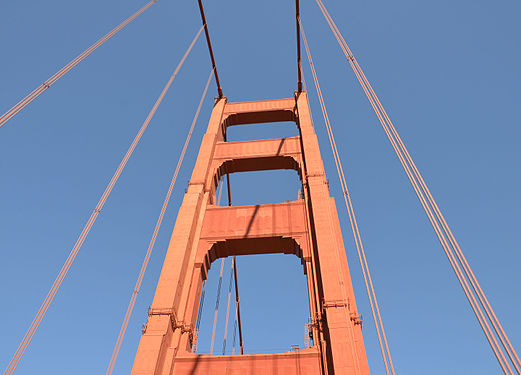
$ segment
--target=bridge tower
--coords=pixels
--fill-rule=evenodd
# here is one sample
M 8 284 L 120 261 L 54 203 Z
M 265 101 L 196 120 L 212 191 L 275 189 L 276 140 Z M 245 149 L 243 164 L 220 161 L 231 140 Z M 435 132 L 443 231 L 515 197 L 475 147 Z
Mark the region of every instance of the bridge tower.
M 132 371 L 132 375 L 223 375 L 227 374 L 298 375 L 324 374 L 368 375 L 369 371 L 361 332 L 362 328 L 355 301 L 335 203 L 330 194 L 317 138 L 312 125 L 306 92 L 300 91 L 293 98 L 251 102 L 228 103 L 225 97 L 216 100 L 206 133 L 203 139 L 189 185 L 180 208 L 148 318 L 138 349 Z M 308 348 L 280 353 L 232 355 L 201 355 L 193 353 L 194 331 L 203 283 L 213 262 L 220 258 L 236 255 L 266 254 L 279 253 L 293 254 L 300 258 L 307 278 L 311 319 L 312 345 Z M 228 173 L 293 168 L 302 180 L 303 199 L 277 204 L 220 207 L 216 205 L 216 192 L 220 178 Z M 299 136 L 288 138 L 226 143 L 225 130 L 230 126 L 294 120 L 299 130 Z

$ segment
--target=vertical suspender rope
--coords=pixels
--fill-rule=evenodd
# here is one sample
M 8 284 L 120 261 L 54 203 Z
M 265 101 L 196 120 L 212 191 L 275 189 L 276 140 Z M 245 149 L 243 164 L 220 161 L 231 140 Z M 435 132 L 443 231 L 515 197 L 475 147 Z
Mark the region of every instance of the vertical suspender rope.
M 216 303 L 214 312 L 214 316 L 211 341 L 210 354 L 213 354 L 213 348 L 214 344 L 216 327 L 217 323 L 218 313 L 218 309 L 220 301 L 220 294 L 222 282 L 222 278 L 224 266 L 225 258 L 221 258 L 221 264 L 220 273 L 217 292 Z M 223 187 L 223 186 L 222 182 L 219 188 L 219 189 L 217 201 L 217 205 L 219 205 L 220 204 Z
M 230 309 L 231 295 L 233 284 L 233 279 L 234 263 L 232 262 L 230 275 L 229 280 L 229 286 L 227 302 L 227 309 L 226 314 L 225 329 L 223 341 L 222 354 L 225 355 L 226 351 L 227 335 L 228 331 L 229 315 Z
M 199 332 L 201 321 L 202 313 L 204 305 L 206 287 L 207 283 L 207 282 L 206 278 L 203 282 L 202 289 L 199 306 L 198 310 L 198 314 L 196 322 L 194 343 L 192 347 L 192 352 L 197 353 L 198 348 Z
M 28 95 L 0 117 L 0 128 L 13 117 L 61 78 L 108 40 L 159 0 L 153 0 L 148 3 L 130 17 L 123 22 L 71 61 L 43 83 L 35 89 Z
M 235 264 L 235 260 L 236 262 L 235 256 L 233 256 L 231 265 L 231 269 L 228 295 L 227 306 L 224 337 L 223 341 L 222 354 L 225 355 L 228 326 L 231 296 L 233 276 L 234 276 Z M 228 173 L 226 174 L 227 182 L 228 206 L 232 205 L 231 197 L 231 193 L 230 174 Z M 228 140 L 227 139 L 226 132 L 224 129 L 224 141 Z M 236 308 L 238 310 L 238 304 Z M 213 337 L 212 340 L 213 342 Z
M 236 342 L 237 324 L 237 305 L 236 305 L 234 321 L 233 341 L 232 346 L 232 355 L 235 354 L 236 346 Z
M 313 77 L 329 139 L 335 162 L 338 175 L 342 188 L 345 203 L 348 213 L 360 263 L 362 269 L 367 292 L 370 302 L 372 313 L 387 374 L 391 373 L 394 375 L 395 373 L 389 348 L 377 300 L 362 241 L 359 231 L 356 218 L 350 196 L 343 169 L 325 105 L 313 62 L 302 24 L 300 23 L 304 45 Z
M 231 269 L 232 267 L 232 273 L 230 277 L 234 277 L 236 303 L 235 306 L 234 329 L 233 335 L 232 354 L 235 354 L 236 344 L 236 340 L 237 326 L 239 327 L 240 347 L 240 353 L 244 355 L 243 347 L 242 330 L 240 316 L 240 307 L 238 287 L 237 272 L 236 256 L 233 255 Z M 226 344 L 227 336 L 227 331 L 229 310 L 230 302 L 230 294 L 231 290 L 230 288 L 228 299 L 228 306 L 227 311 L 225 331 L 223 345 L 223 356 L 225 353 Z M 228 172 L 227 175 L 228 206 L 232 206 L 231 194 L 231 190 L 230 177 Z M 223 132 L 223 136 L 225 143 L 227 140 L 227 133 L 225 128 Z M 232 280 L 230 278 L 230 285 Z
M 240 318 L 240 305 L 238 289 L 237 269 L 236 262 L 236 256 L 233 256 L 232 259 L 230 279 L 227 310 L 226 315 L 225 330 L 223 344 L 223 356 L 225 353 L 228 327 L 228 323 L 230 307 L 230 303 L 232 286 L 232 282 L 234 282 L 235 288 L 235 303 L 236 303 L 234 324 L 238 324 L 239 329 L 240 349 L 240 353 L 244 354 L 243 342 L 242 335 L 242 330 Z M 235 347 L 235 343 L 236 327 L 234 327 L 234 349 Z
M 238 287 L 237 266 L 237 262 L 235 254 L 232 258 L 232 266 L 235 283 L 236 310 L 237 317 L 237 321 L 239 333 L 240 353 L 244 354 L 243 340 L 241 319 L 240 308 L 240 303 Z M 232 206 L 231 192 L 230 175 L 231 174 L 227 173 L 227 178 L 228 200 L 228 206 Z M 225 129 L 224 134 L 224 141 L 227 142 L 227 133 Z
M 243 348 L 242 331 L 240 317 L 240 310 L 238 289 L 236 257 L 232 256 L 232 266 L 231 264 L 232 272 L 230 278 L 230 282 L 226 317 L 225 330 L 223 344 L 223 354 L 225 354 L 227 331 L 230 305 L 232 276 L 234 277 L 235 282 L 236 304 L 236 318 L 238 322 L 239 329 L 240 345 L 241 354 L 243 354 Z M 212 333 L 210 352 L 210 354 L 213 354 L 213 350 L 214 344 L 218 313 L 218 309 L 220 301 L 220 296 L 224 263 L 224 257 L 221 262 L 221 266 L 217 294 Z M 230 206 L 232 205 L 231 196 L 230 178 L 228 173 L 227 176 L 227 182 L 228 204 Z M 219 196 L 217 204 L 219 204 L 222 190 L 222 183 L 219 192 Z M 226 142 L 226 133 L 224 133 L 224 139 Z M 234 341 L 235 343 L 235 336 Z
M 100 213 L 113 188 L 118 180 L 122 172 L 154 115 L 188 55 L 200 34 L 203 28 L 201 28 L 194 39 L 157 99 L 155 103 L 134 139 L 111 179 L 109 183 L 72 249 L 66 261 L 39 309 L 23 339 L 7 367 L 3 375 L 9 375 L 13 373 L 27 348 L 44 316 L 47 311 L 63 280 L 67 274 L 76 256 L 83 244 L 89 232 Z
M 435 200 L 397 131 L 357 61 L 321 0 L 315 0 L 323 14 L 369 100 L 401 163 L 437 235 L 470 304 L 500 365 L 505 373 L 513 373 L 496 339 L 495 335 L 498 337 L 517 373 L 521 373 L 521 362 L 481 287 Z M 489 320 L 495 333 L 494 335 L 486 318 Z
M 137 281 L 132 294 L 115 346 L 112 355 L 106 374 L 111 375 L 113 371 L 118 354 L 137 298 L 148 264 L 160 228 L 180 170 L 185 155 L 196 123 L 205 98 L 213 75 L 213 69 L 210 73 L 201 98 L 180 155 L 166 195 L 150 241 L 148 247 L 145 257 L 143 261 Z
M 212 334 L 210 350 L 210 354 L 213 354 L 213 351 L 215 336 L 216 327 L 217 323 L 218 311 L 219 307 L 221 290 L 222 282 L 223 270 L 224 268 L 225 258 L 222 258 L 221 263 L 219 279 L 217 292 L 216 303 L 214 313 L 214 319 L 213 323 Z
M 244 354 L 244 346 L 243 341 L 242 328 L 240 310 L 240 304 L 238 287 L 237 268 L 236 258 L 235 255 L 232 259 L 233 264 L 234 276 L 235 283 L 236 303 L 237 324 L 238 326 L 239 335 L 240 355 Z

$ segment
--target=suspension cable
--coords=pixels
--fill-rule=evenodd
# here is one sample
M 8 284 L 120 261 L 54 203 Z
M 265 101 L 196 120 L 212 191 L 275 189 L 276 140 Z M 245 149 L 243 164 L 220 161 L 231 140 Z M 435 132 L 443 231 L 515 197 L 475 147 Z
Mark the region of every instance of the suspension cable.
M 329 119 L 322 94 L 307 40 L 303 27 L 302 22 L 300 22 L 300 27 L 305 48 L 319 100 L 335 162 L 338 175 L 341 185 L 346 208 L 348 212 L 355 243 L 363 273 L 366 288 L 370 302 L 372 313 L 387 374 L 389 374 L 389 370 L 394 375 L 395 373 L 387 340 L 371 276 L 357 222 L 341 162 Z
M 50 290 L 44 300 L 23 339 L 5 370 L 4 375 L 9 375 L 13 373 L 17 366 L 34 335 L 39 325 L 47 311 L 70 268 L 77 254 L 81 248 L 86 238 L 120 176 L 122 172 L 154 115 L 188 55 L 202 31 L 202 26 L 160 94 L 125 155 L 111 179 L 109 183 L 72 249 L 65 263 L 62 267 Z
M 434 228 L 437 235 L 452 266 L 468 300 L 477 318 L 480 325 L 484 331 L 487 339 L 491 346 L 504 372 L 507 373 L 504 363 L 504 356 L 502 352 L 498 352 L 497 343 L 490 330 L 488 323 L 484 320 L 482 312 L 476 304 L 474 295 L 469 294 L 468 284 L 461 274 L 460 266 L 453 260 L 454 256 L 447 246 L 445 238 L 440 238 L 439 225 L 432 218 L 432 213 L 426 204 L 423 195 L 418 195 L 430 221 Z M 384 128 L 389 137 L 389 130 L 384 122 L 383 117 L 369 92 L 369 90 L 362 79 L 358 70 L 354 64 L 352 53 L 348 49 L 347 44 L 342 43 L 342 37 L 329 15 L 325 13 L 325 7 L 320 6 L 324 14 L 344 53 L 348 59 L 371 104 Z M 403 161 L 403 157 L 397 148 L 394 138 L 390 138 L 390 140 L 417 194 L 421 194 L 416 182 L 412 176 L 408 165 Z M 510 375 L 511 370 L 507 371 Z
M 296 14 L 296 24 L 297 46 L 297 58 L 298 80 L 298 85 L 297 86 L 298 92 L 302 92 L 302 84 L 301 61 L 300 32 L 299 21 L 300 17 L 299 0 L 295 0 Z
M 145 11 L 151 6 L 157 2 L 158 0 L 151 1 L 111 31 L 92 45 L 78 56 L 63 67 L 19 102 L 0 117 L 0 128 L 13 117 L 45 91 L 57 81 L 71 70 L 98 48 Z
M 220 273 L 217 292 L 216 303 L 214 312 L 214 316 L 212 332 L 211 345 L 210 354 L 213 354 L 213 350 L 215 335 L 218 314 L 218 310 L 220 299 L 220 293 L 222 282 L 222 278 L 225 258 L 222 258 L 221 263 Z M 221 205 L 220 204 L 223 188 L 223 184 L 219 185 L 219 189 L 217 201 L 217 205 Z
M 236 305 L 234 321 L 233 341 L 232 346 L 232 355 L 235 354 L 236 346 L 236 342 L 237 324 L 237 305 Z
M 357 61 L 321 0 L 316 0 L 323 14 L 371 104 L 403 167 L 430 221 L 468 300 L 503 371 L 509 374 L 513 373 L 503 351 L 496 340 L 497 335 L 517 373 L 520 374 L 521 362 L 475 276 L 452 232 L 424 180 L 398 133 Z M 489 321 L 492 325 L 495 335 L 490 327 Z
M 236 317 L 238 326 L 239 334 L 240 351 L 241 355 L 244 354 L 243 340 L 241 319 L 240 308 L 240 303 L 238 287 L 237 266 L 237 262 L 236 257 L 234 254 L 232 257 L 232 267 L 235 283 L 235 294 L 236 312 L 237 316 Z M 230 177 L 230 173 L 226 173 L 227 181 L 228 203 L 228 206 L 232 206 L 231 190 Z M 223 137 L 225 142 L 227 142 L 227 129 L 224 129 Z
M 229 286 L 227 302 L 227 308 L 226 315 L 225 328 L 223 341 L 222 354 L 225 355 L 226 349 L 227 337 L 228 331 L 229 315 L 230 309 L 231 295 L 233 284 L 234 263 L 232 261 L 231 266 L 231 270 L 229 280 Z
M 240 308 L 240 303 L 238 286 L 237 269 L 237 263 L 236 258 L 234 255 L 232 259 L 234 274 L 235 285 L 236 303 L 236 314 L 237 314 L 236 318 L 238 327 L 239 335 L 240 355 L 244 354 L 244 347 L 242 329 L 241 319 Z
M 217 292 L 215 308 L 214 313 L 214 318 L 212 332 L 211 345 L 210 350 L 210 354 L 213 354 L 213 350 L 215 337 L 215 334 L 217 322 L 218 312 L 220 302 L 220 298 L 222 282 L 223 270 L 224 268 L 225 258 L 222 258 L 218 285 Z
M 209 76 L 187 136 L 176 166 L 171 182 L 166 195 L 148 247 L 147 252 L 143 261 L 139 275 L 135 286 L 125 315 L 112 355 L 106 374 L 111 375 L 113 371 L 116 360 L 134 307 L 150 257 L 169 202 L 181 166 L 196 123 L 213 75 L 213 68 Z
M 229 316 L 231 296 L 233 278 L 235 266 L 235 256 L 233 256 L 231 265 L 231 269 L 228 295 L 227 306 L 224 337 L 223 341 L 222 354 L 225 354 L 226 347 L 226 343 L 228 327 Z M 230 174 L 228 173 L 226 174 L 227 182 L 228 206 L 232 206 L 231 193 Z M 224 141 L 227 142 L 227 134 L 225 129 L 224 132 Z M 238 305 L 237 303 L 236 309 L 238 309 Z M 212 339 L 213 342 L 213 336 Z
M 196 319 L 195 333 L 196 337 L 194 339 L 194 344 L 192 347 L 192 352 L 196 353 L 198 348 L 198 338 L 201 321 L 202 313 L 204 305 L 206 287 L 207 283 L 207 282 L 206 278 L 203 282 L 198 312 L 197 321 Z
M 205 30 L 205 34 L 209 52 L 211 60 L 213 70 L 215 77 L 219 98 L 223 98 L 223 94 L 218 75 L 214 56 L 207 24 L 205 16 L 204 11 L 203 5 L 201 0 L 198 0 L 198 3 L 200 11 L 202 22 Z
M 199 330 L 201 322 L 204 301 L 205 295 L 205 291 L 207 282 L 207 278 L 203 282 L 203 288 L 201 294 L 197 317 L 196 322 L 196 330 L 195 328 L 196 335 L 195 346 L 192 347 L 192 351 L 195 352 L 197 351 L 198 343 Z M 222 183 L 219 187 L 219 192 L 218 190 L 217 196 L 216 205 L 219 205 L 221 200 L 222 192 Z M 214 320 L 214 326 L 216 323 L 215 318 Z

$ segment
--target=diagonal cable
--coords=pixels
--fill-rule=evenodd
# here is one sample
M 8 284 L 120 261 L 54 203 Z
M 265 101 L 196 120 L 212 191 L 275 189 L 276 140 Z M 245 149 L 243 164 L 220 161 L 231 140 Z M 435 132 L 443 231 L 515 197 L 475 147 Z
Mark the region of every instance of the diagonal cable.
M 154 247 L 156 239 L 164 217 L 181 166 L 190 140 L 209 86 L 213 75 L 213 69 L 212 69 L 191 125 L 179 158 L 168 190 L 166 195 L 157 221 L 144 259 L 140 271 L 137 281 L 135 286 L 125 315 L 112 355 L 106 374 L 111 375 L 113 371 L 116 360 L 134 307 L 150 257 Z
M 403 167 L 428 217 L 470 304 L 473 311 L 504 373 L 509 374 L 513 373 L 503 351 L 500 347 L 495 336 L 498 337 L 517 373 L 520 374 L 521 362 L 476 278 L 452 232 L 418 169 L 394 126 L 357 61 L 321 0 L 315 0 L 323 14 L 371 104 Z
M 116 27 L 67 64 L 52 76 L 48 78 L 48 79 L 0 117 L 0 128 L 8 121 L 33 101 L 57 81 L 70 71 L 99 47 L 149 8 L 159 0 L 153 0 L 148 3 L 139 10 Z
M 391 373 L 395 374 L 390 352 L 374 288 L 372 280 L 357 222 L 341 162 L 329 119 L 313 62 L 303 27 L 300 21 L 303 40 L 306 52 L 313 77 L 319 100 L 335 162 L 338 175 L 342 188 L 345 203 L 348 213 L 361 267 L 363 272 L 364 281 L 370 302 L 372 313 L 387 374 Z
M 201 27 L 162 91 L 134 139 L 111 179 L 75 244 L 71 250 L 65 263 L 62 267 L 50 290 L 44 300 L 15 353 L 4 372 L 4 375 L 9 375 L 13 373 L 25 352 L 37 329 L 47 311 L 70 268 L 77 254 L 81 248 L 89 232 L 100 213 L 122 172 L 154 115 L 188 55 L 202 31 Z
M 227 301 L 226 319 L 225 324 L 225 328 L 223 341 L 222 354 L 225 355 L 226 351 L 227 338 L 228 332 L 229 315 L 230 311 L 231 295 L 233 285 L 234 271 L 234 263 L 232 260 L 231 267 L 231 268 L 229 280 L 229 287 Z

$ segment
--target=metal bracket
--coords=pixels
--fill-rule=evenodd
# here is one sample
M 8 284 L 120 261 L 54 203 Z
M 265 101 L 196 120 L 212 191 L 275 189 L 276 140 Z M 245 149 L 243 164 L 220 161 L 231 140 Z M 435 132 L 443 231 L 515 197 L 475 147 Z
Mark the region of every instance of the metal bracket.
M 158 315 L 169 315 L 172 330 L 180 329 L 182 333 L 188 333 L 190 342 L 193 346 L 194 338 L 197 334 L 194 334 L 194 328 L 190 325 L 186 324 L 182 321 L 178 320 L 175 313 L 173 309 L 169 308 L 163 308 L 155 309 L 149 308 L 148 314 L 149 316 Z M 142 330 L 143 334 L 147 328 L 146 324 Z
M 343 300 L 323 300 L 322 306 L 324 309 L 327 308 L 346 307 L 349 305 Z
M 355 313 L 352 313 L 350 317 L 351 321 L 355 324 L 353 325 L 360 325 L 362 328 L 363 324 L 363 319 L 362 315 L 359 315 Z

